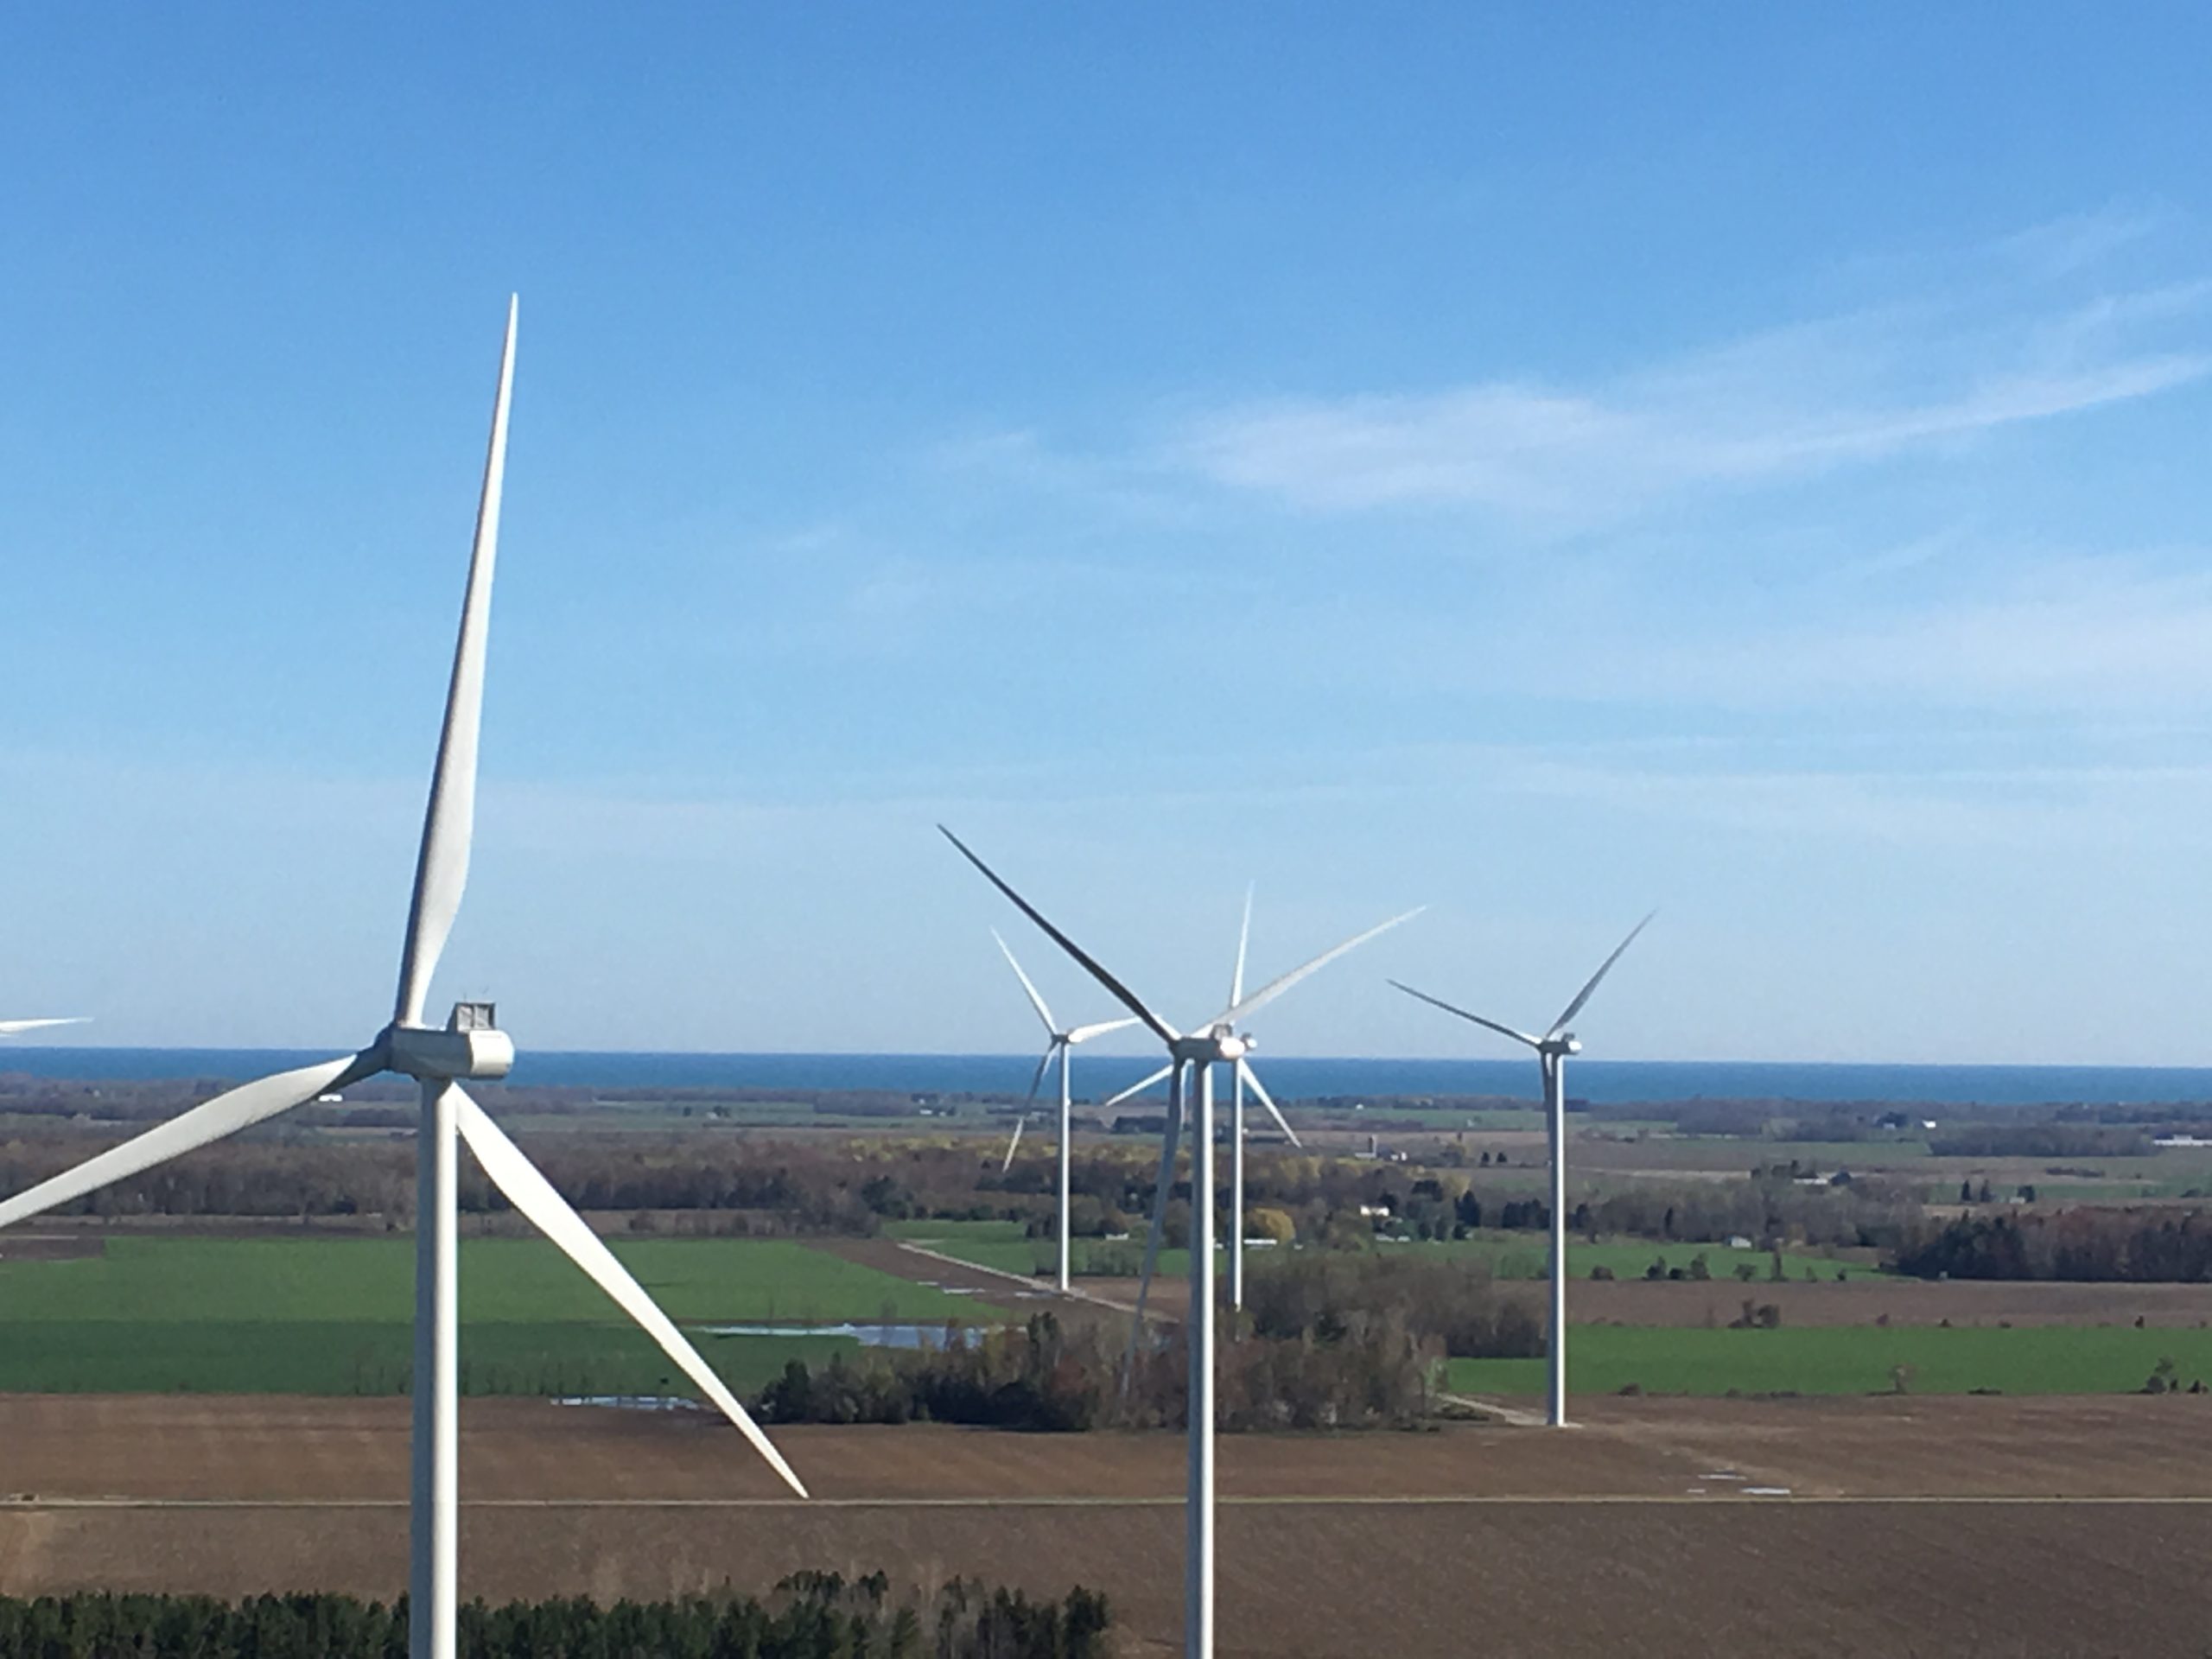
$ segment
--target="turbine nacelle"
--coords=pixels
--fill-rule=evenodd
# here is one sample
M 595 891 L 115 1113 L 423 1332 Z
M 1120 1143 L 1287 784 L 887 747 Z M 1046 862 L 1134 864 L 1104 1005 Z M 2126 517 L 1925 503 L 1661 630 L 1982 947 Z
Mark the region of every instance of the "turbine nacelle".
M 517 1053 L 511 1037 L 496 1028 L 494 1004 L 463 1002 L 455 1004 L 444 1030 L 394 1024 L 381 1039 L 387 1069 L 426 1081 L 486 1080 L 505 1077 L 511 1070 Z
M 1560 1033 L 1545 1039 L 1540 1046 L 1541 1052 L 1547 1054 L 1561 1057 L 1576 1055 L 1582 1052 L 1582 1045 L 1573 1033 Z
M 1197 1064 L 1235 1061 L 1251 1052 L 1256 1046 L 1250 1037 L 1236 1033 L 1224 1022 L 1213 1027 L 1206 1032 L 1181 1038 L 1173 1045 L 1173 1052 L 1182 1061 Z

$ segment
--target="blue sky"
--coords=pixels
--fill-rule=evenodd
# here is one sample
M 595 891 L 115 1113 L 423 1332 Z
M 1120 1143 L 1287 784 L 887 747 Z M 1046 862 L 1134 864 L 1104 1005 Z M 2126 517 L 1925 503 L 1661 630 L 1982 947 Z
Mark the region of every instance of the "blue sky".
M 1581 1023 L 1592 1052 L 1627 1057 L 2200 1063 L 2212 766 L 2212 175 L 2199 9 L 1600 7 L 767 8 L 22 10 L 0 21 L 0 443 L 3 1012 L 96 1014 L 101 1041 L 350 1046 L 386 1008 L 466 551 L 502 304 L 518 288 L 523 324 L 474 876 L 438 990 L 495 993 L 525 1047 L 1004 1050 L 1028 1046 L 1027 1017 L 983 930 L 1013 918 L 934 836 L 944 817 L 1176 1019 L 1212 1011 L 1249 880 L 1262 974 L 1411 903 L 1429 912 L 1264 1017 L 1262 1043 L 1297 1053 L 1496 1052 L 1382 987 L 1386 971 L 1514 1020 L 1543 1020 L 1645 908 L 1663 912 Z M 1007 930 L 1071 1018 L 1101 1012 L 1041 942 Z

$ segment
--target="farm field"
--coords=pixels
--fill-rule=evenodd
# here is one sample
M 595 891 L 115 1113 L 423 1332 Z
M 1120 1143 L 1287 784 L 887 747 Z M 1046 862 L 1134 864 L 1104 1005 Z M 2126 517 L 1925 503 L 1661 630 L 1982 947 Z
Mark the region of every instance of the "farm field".
M 1749 1266 L 1760 1283 L 1768 1280 L 1775 1261 L 1770 1252 L 1734 1250 L 1713 1243 L 1662 1243 L 1633 1238 L 1601 1238 L 1597 1243 L 1570 1235 L 1567 1245 L 1567 1271 L 1571 1280 L 1587 1280 L 1594 1268 L 1603 1268 L 1619 1281 L 1640 1280 L 1655 1262 L 1688 1273 L 1697 1257 L 1704 1256 L 1713 1281 L 1737 1288 L 1736 1268 Z M 1484 1261 L 1500 1280 L 1535 1280 L 1548 1277 L 1548 1234 L 1485 1230 L 1462 1240 L 1381 1245 L 1387 1251 L 1421 1256 Z M 1825 1254 L 1787 1249 L 1780 1254 L 1782 1268 L 1788 1279 L 1802 1281 L 1808 1275 L 1832 1281 L 1840 1270 L 1855 1277 L 1876 1273 L 1872 1253 L 1853 1251 L 1845 1259 Z
M 1567 1352 L 1570 1389 L 1585 1394 L 1615 1394 L 1630 1386 L 1656 1394 L 1876 1394 L 1896 1389 L 1896 1367 L 1909 1367 L 1906 1386 L 1911 1393 L 1942 1395 L 1990 1389 L 2010 1395 L 2123 1393 L 2140 1389 L 2162 1359 L 2171 1359 L 2175 1382 L 2212 1381 L 2212 1329 L 2050 1326 L 2027 1327 L 1840 1326 L 1745 1330 L 1583 1325 L 1572 1328 Z M 1449 1363 L 1451 1387 L 1465 1392 L 1539 1395 L 1544 1388 L 1544 1361 L 1462 1359 Z
M 404 1391 L 411 1369 L 413 1241 L 408 1238 L 316 1239 L 114 1238 L 94 1255 L 0 1260 L 0 1390 L 35 1391 L 381 1394 Z M 552 1246 L 537 1240 L 465 1239 L 461 1250 L 463 1390 L 544 1395 L 658 1391 L 672 1369 L 664 1356 Z M 671 1314 L 682 1324 L 978 1320 L 1001 1317 L 991 1306 L 789 1241 L 708 1239 L 617 1241 L 615 1250 Z M 699 1337 L 700 1350 L 734 1387 L 756 1389 L 794 1356 L 817 1361 L 858 1345 L 847 1338 Z
M 1050 1269 L 1057 1260 L 1057 1247 L 1053 1239 L 1029 1237 L 1020 1223 L 1004 1221 L 930 1221 L 891 1224 L 883 1230 L 887 1236 L 924 1246 L 948 1256 L 999 1272 L 1031 1275 Z M 1144 1241 L 1141 1234 L 1122 1240 L 1077 1237 L 1070 1241 L 1073 1270 L 1077 1275 L 1134 1276 L 1141 1266 Z M 1165 1277 L 1188 1274 L 1189 1255 L 1185 1249 L 1162 1248 L 1157 1271 Z
M 1569 1287 L 1573 1319 L 1594 1324 L 1703 1327 L 1725 1325 L 1738 1317 L 1745 1298 L 1779 1306 L 1785 1329 L 1812 1325 L 2129 1325 L 2139 1317 L 2148 1327 L 2212 1325 L 2212 1284 L 1924 1280 L 1891 1274 L 1854 1274 L 1847 1281 L 1759 1282 L 1747 1287 L 1729 1277 L 1707 1282 L 1578 1280 Z
M 2176 1449 L 2204 1445 L 2212 1404 L 2183 1400 L 1603 1401 L 1569 1433 L 1471 1426 L 1421 1435 L 1226 1437 L 1221 1446 L 1221 1652 L 1328 1659 L 1384 1651 L 1456 1650 L 1478 1627 L 1484 1653 L 1701 1655 L 1733 1649 L 1785 1656 L 2201 1654 L 2206 1605 L 2198 1565 L 2212 1540 L 2212 1465 Z M 513 1401 L 469 1401 L 462 1411 L 463 1593 L 633 1595 L 763 1586 L 801 1566 L 925 1578 L 976 1573 L 1054 1594 L 1079 1581 L 1106 1589 L 1133 1656 L 1173 1652 L 1179 1615 L 1181 1441 L 1173 1434 L 1044 1436 L 933 1428 L 784 1430 L 779 1439 L 821 1500 L 784 1500 L 738 1439 L 693 1414 L 626 1414 Z M 405 1576 L 406 1404 L 399 1401 L 48 1399 L 0 1400 L 0 1590 L 24 1594 L 85 1585 L 241 1592 L 308 1586 L 390 1595 Z
M 886 1228 L 886 1234 L 1001 1272 L 1033 1274 L 1050 1269 L 1057 1257 L 1052 1240 L 1028 1237 L 1020 1224 L 1003 1221 L 962 1222 L 904 1222 Z M 1774 1261 L 1770 1253 L 1728 1249 L 1720 1245 L 1605 1238 L 1598 1243 L 1569 1239 L 1569 1272 L 1579 1279 L 1601 1266 L 1619 1279 L 1640 1279 L 1656 1260 L 1688 1272 L 1694 1258 L 1704 1255 L 1713 1279 L 1734 1287 L 1733 1271 L 1738 1264 L 1749 1265 L 1764 1282 Z M 1482 1262 L 1499 1279 L 1536 1280 L 1547 1276 L 1547 1234 L 1483 1230 L 1464 1240 L 1380 1245 L 1388 1251 Z M 1077 1275 L 1131 1277 L 1141 1262 L 1142 1238 L 1121 1241 L 1078 1238 L 1071 1241 L 1071 1256 Z M 1875 1272 L 1870 1253 L 1853 1252 L 1849 1260 L 1800 1251 L 1784 1251 L 1781 1262 L 1788 1277 L 1834 1279 L 1839 1268 L 1854 1276 Z M 1162 1249 L 1158 1272 L 1166 1278 L 1187 1276 L 1189 1256 L 1184 1249 Z M 1267 1253 L 1259 1251 L 1253 1259 L 1263 1265 Z

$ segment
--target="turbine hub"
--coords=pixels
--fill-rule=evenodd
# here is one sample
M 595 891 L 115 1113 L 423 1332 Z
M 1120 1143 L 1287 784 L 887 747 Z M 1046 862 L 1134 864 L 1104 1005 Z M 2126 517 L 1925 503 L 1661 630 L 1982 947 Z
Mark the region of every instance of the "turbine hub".
M 1578 1054 L 1582 1052 L 1582 1046 L 1573 1033 L 1562 1033 L 1557 1044 L 1560 1053 L 1570 1056 Z
M 445 1029 L 439 1032 L 419 1027 L 392 1026 L 384 1035 L 388 1069 L 424 1080 L 494 1079 L 507 1076 L 517 1052 L 512 1039 L 497 1028 L 495 1004 L 464 1002 L 455 1004 Z

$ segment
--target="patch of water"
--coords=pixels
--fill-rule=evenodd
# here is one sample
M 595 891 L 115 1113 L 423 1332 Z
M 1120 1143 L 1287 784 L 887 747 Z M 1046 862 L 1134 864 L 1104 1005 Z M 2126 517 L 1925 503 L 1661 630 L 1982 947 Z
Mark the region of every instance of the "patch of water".
M 846 1323 L 817 1325 L 734 1324 L 694 1327 L 698 1335 L 719 1337 L 765 1337 L 778 1338 L 825 1337 L 850 1338 L 869 1347 L 917 1349 L 926 1344 L 942 1345 L 946 1327 L 942 1322 L 931 1324 Z M 984 1327 L 963 1326 L 972 1333 Z
M 611 1395 L 559 1397 L 551 1401 L 555 1405 L 569 1407 L 592 1407 L 643 1411 L 694 1411 L 704 1409 L 696 1401 L 683 1397 L 644 1395 Z

